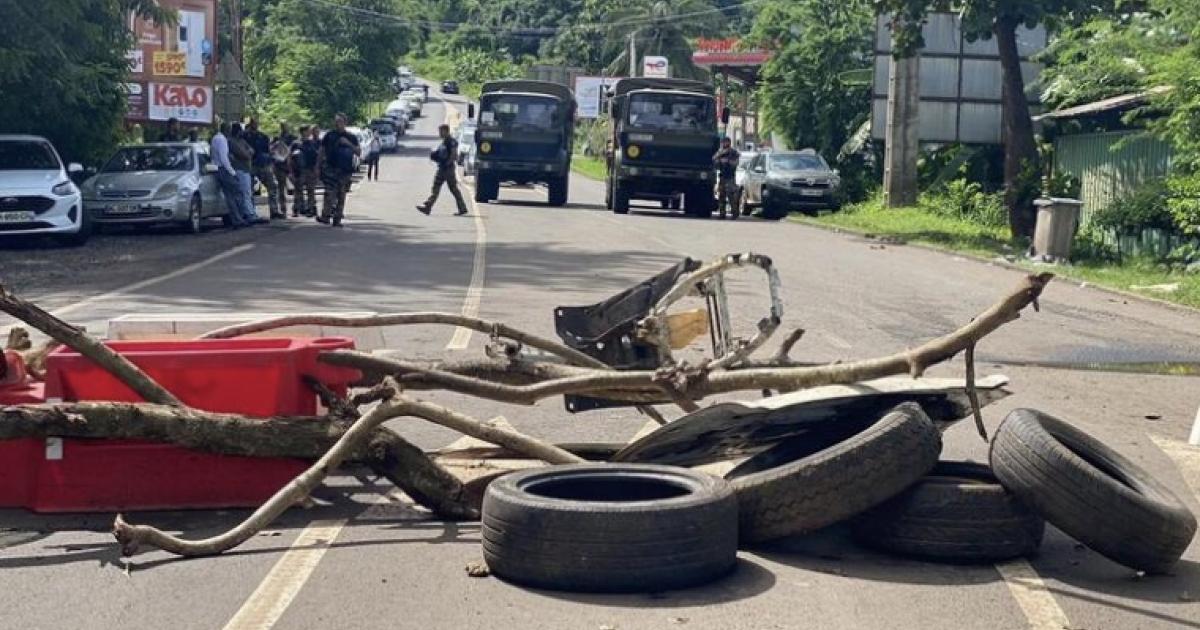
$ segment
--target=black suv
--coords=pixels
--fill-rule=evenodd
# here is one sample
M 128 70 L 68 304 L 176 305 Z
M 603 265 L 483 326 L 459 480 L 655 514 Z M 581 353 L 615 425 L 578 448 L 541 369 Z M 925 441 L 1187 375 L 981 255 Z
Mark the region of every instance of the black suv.
M 457 82 L 452 80 L 442 81 L 441 90 L 444 94 L 460 94 L 459 86 Z

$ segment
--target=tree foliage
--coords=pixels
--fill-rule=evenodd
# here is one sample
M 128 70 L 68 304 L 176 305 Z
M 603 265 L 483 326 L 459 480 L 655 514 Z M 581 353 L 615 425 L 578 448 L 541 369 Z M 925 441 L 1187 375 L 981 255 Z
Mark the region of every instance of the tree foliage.
M 121 133 L 126 100 L 124 86 L 130 73 L 125 53 L 133 47 L 133 35 L 128 29 L 130 13 L 164 22 L 176 19 L 151 0 L 56 0 L 52 2 L 29 2 L 25 0 L 0 0 L 0 130 L 10 133 L 30 133 L 48 137 L 67 160 L 94 163 L 104 158 Z

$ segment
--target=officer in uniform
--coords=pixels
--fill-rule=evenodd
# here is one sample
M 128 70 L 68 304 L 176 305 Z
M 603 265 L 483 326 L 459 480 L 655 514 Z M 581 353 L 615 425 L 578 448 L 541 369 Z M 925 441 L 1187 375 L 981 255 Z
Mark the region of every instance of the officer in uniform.
M 726 219 L 727 205 L 731 208 L 732 219 L 737 220 L 740 215 L 740 190 L 736 182 L 736 172 L 740 157 L 740 153 L 732 147 L 731 139 L 724 137 L 721 142 L 721 148 L 713 157 L 714 166 L 718 173 L 718 199 L 721 219 Z
M 445 124 L 439 126 L 439 135 L 443 140 L 429 157 L 437 164 L 437 170 L 432 188 L 431 195 L 425 203 L 417 206 L 418 211 L 429 216 L 441 190 L 444 183 L 455 198 L 458 208 L 457 215 L 464 215 L 468 213 L 466 204 L 457 182 L 456 163 L 458 151 L 458 142 L 451 136 L 449 126 Z

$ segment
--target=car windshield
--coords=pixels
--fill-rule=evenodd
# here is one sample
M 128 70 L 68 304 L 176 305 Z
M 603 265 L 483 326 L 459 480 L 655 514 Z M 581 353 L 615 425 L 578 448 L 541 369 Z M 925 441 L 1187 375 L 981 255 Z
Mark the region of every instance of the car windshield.
M 713 115 L 712 100 L 704 97 L 673 94 L 634 94 L 630 100 L 628 122 L 632 127 L 671 130 L 688 130 L 705 129 L 711 127 L 714 120 Z
M 828 166 L 820 156 L 809 154 L 778 154 L 771 157 L 771 167 L 775 170 L 793 171 L 798 170 L 827 170 Z
M 101 172 L 176 171 L 186 171 L 191 169 L 193 165 L 192 150 L 188 147 L 130 147 L 119 150 L 108 162 L 103 168 Z
M 508 95 L 488 96 L 482 105 L 479 120 L 480 126 L 545 131 L 552 131 L 558 128 L 558 103 L 554 99 L 540 96 Z
M 388 135 L 395 135 L 395 127 L 389 122 L 376 122 L 371 125 L 372 130 L 379 134 Z
M 0 145 L 0 170 L 59 170 L 61 166 L 57 158 L 47 143 L 40 141 L 2 141 Z

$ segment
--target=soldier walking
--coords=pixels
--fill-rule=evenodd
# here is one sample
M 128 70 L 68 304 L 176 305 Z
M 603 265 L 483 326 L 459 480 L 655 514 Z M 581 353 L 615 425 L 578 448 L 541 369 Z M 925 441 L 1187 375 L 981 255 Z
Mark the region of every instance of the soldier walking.
M 713 157 L 714 166 L 719 173 L 718 188 L 718 200 L 721 219 L 725 219 L 727 214 L 727 207 L 729 205 L 733 221 L 740 217 L 740 190 L 736 181 L 736 172 L 740 157 L 739 152 L 733 148 L 730 138 L 726 137 L 721 140 L 721 148 Z
M 456 169 L 458 148 L 458 142 L 451 136 L 449 126 L 443 123 L 439 128 L 439 135 L 442 141 L 431 154 L 430 159 L 437 164 L 437 168 L 430 196 L 425 203 L 417 206 L 418 211 L 424 214 L 429 215 L 438 198 L 441 189 L 444 183 L 455 198 L 458 210 L 456 214 L 460 216 L 468 213 L 466 203 L 458 186 Z

